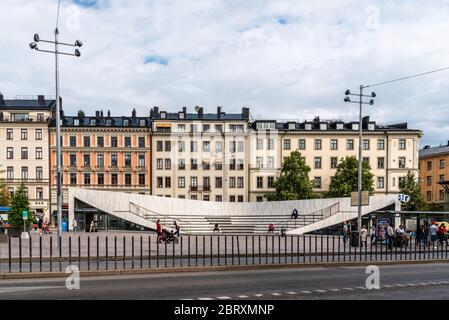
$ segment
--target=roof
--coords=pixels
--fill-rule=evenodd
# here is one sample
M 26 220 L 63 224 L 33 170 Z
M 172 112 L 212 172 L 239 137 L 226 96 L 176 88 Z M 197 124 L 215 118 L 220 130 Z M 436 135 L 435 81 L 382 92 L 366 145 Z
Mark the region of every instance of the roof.
M 165 118 L 163 118 L 159 115 L 160 116 L 153 117 L 153 119 L 158 120 L 181 120 L 194 121 L 198 120 L 199 121 L 203 120 L 212 121 L 237 120 L 247 120 L 243 118 L 241 114 L 229 114 L 223 113 L 219 115 L 215 113 L 209 113 L 203 114 L 202 118 L 198 114 L 194 113 L 187 113 L 184 119 L 180 118 L 178 113 L 167 113 Z
M 17 99 L 13 100 L 6 100 L 0 101 L 0 111 L 3 110 L 28 110 L 32 109 L 39 110 L 47 110 L 52 109 L 55 105 L 56 100 L 45 100 L 45 99 L 40 101 L 36 99 L 37 100 L 26 100 Z
M 72 116 L 64 116 L 62 124 L 63 127 L 144 127 L 148 128 L 151 122 L 149 117 L 106 117 L 86 116 L 82 117 Z M 55 127 L 56 121 L 53 119 L 50 124 L 51 127 Z M 143 126 L 140 124 L 141 120 L 145 120 L 145 125 Z M 75 125 L 75 120 L 79 120 L 79 125 Z M 95 119 L 95 123 L 93 126 L 90 122 Z M 125 125 L 125 120 L 128 120 L 128 125 Z M 110 124 L 106 121 L 110 119 Z
M 449 154 L 449 145 L 445 145 L 447 146 L 428 147 L 420 150 L 419 153 L 419 158 L 422 158 L 434 156 L 446 154 Z

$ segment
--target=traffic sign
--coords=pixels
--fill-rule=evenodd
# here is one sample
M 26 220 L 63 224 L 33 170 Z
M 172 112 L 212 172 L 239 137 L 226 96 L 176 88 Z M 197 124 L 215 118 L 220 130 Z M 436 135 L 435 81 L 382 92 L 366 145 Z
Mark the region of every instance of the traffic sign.
M 405 202 L 406 203 L 410 201 L 410 196 L 408 195 L 402 194 L 398 194 L 398 200 L 402 202 Z
M 23 220 L 28 220 L 28 210 L 23 210 L 22 213 Z

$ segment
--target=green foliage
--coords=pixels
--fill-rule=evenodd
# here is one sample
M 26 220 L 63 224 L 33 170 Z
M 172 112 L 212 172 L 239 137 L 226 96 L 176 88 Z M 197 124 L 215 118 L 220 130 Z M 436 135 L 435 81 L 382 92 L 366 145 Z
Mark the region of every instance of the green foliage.
M 314 197 L 313 188 L 313 182 L 309 180 L 309 176 L 308 175 L 311 170 L 309 166 L 306 164 L 299 151 L 294 151 L 283 163 L 280 175 L 274 182 L 275 192 L 265 195 L 268 201 L 277 201 L 294 200 L 309 199 Z
M 410 201 L 402 204 L 402 210 L 407 211 L 427 210 L 428 209 L 423 198 L 420 185 L 417 178 L 416 178 L 414 173 L 408 171 L 408 172 L 403 183 L 400 187 L 400 193 L 405 194 L 410 196 Z
M 27 194 L 26 193 L 24 184 L 22 183 L 15 193 L 11 200 L 11 212 L 9 213 L 9 217 L 8 222 L 14 227 L 22 227 L 24 222 L 22 216 L 22 212 L 27 209 L 29 213 L 28 216 L 28 220 L 25 221 L 26 225 L 30 225 L 34 219 L 33 218 L 29 206 L 30 206 Z
M 0 207 L 9 207 L 11 202 L 11 199 L 10 194 L 7 189 L 7 186 L 5 182 L 0 180 Z
M 336 173 L 331 179 L 327 196 L 330 197 L 347 197 L 351 196 L 351 192 L 354 192 L 358 190 L 358 159 L 354 156 L 348 156 L 339 162 Z M 374 191 L 374 176 L 368 163 L 362 162 L 362 191 L 369 191 L 372 195 Z

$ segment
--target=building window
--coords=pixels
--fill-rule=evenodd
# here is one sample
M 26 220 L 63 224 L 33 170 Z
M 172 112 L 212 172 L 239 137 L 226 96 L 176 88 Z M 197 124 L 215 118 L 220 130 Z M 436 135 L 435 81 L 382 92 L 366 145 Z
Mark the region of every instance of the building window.
M 427 185 L 430 186 L 432 185 L 432 176 L 427 176 L 426 181 L 427 179 Z
M 439 182 L 441 182 L 445 181 L 445 175 L 443 174 L 441 175 L 439 175 Z
M 322 182 L 321 177 L 315 177 L 314 180 L 314 188 L 319 189 L 321 189 L 322 185 Z
M 171 170 L 171 159 L 165 159 L 165 170 Z
M 427 171 L 431 171 L 432 169 L 432 161 L 428 161 L 427 164 Z
M 440 169 L 444 169 L 445 167 L 445 159 L 442 159 L 439 161 L 439 165 Z
M 6 140 L 13 140 L 13 129 L 7 129 Z
M 42 180 L 43 178 L 43 167 L 36 167 L 36 179 L 38 180 Z
M 223 164 L 220 162 L 216 162 L 215 165 L 215 170 L 220 171 L 223 169 Z
M 338 158 L 336 157 L 331 157 L 331 169 L 336 169 L 338 165 Z
M 84 176 L 84 185 L 90 185 L 91 181 L 91 177 L 89 173 L 85 173 Z
M 368 139 L 363 139 L 363 150 L 369 150 L 370 148 L 370 140 Z
M 157 177 L 157 188 L 163 188 L 163 178 L 161 177 Z
M 26 147 L 22 147 L 21 150 L 21 159 L 28 159 L 28 148 Z
M 204 191 L 210 191 L 210 177 L 203 177 L 203 185 Z
M 306 148 L 306 140 L 304 139 L 299 139 L 298 149 L 301 150 L 305 150 Z
M 256 198 L 256 202 L 263 202 L 263 197 L 261 196 L 257 196 Z
M 125 186 L 129 186 L 127 187 L 131 186 L 132 182 L 132 178 L 131 174 L 125 174 Z
M 244 201 L 244 197 L 240 195 L 239 197 L 238 195 L 238 202 L 243 202 Z
M 274 150 L 274 139 L 270 139 L 272 138 L 268 139 L 267 140 L 267 149 L 270 150 Z
M 114 174 L 116 173 L 112 174 L 111 175 L 111 185 L 116 186 L 118 185 L 118 174 Z
M 21 167 L 21 179 L 24 180 L 28 180 L 28 167 L 24 166 L 26 167 Z
M 21 140 L 28 140 L 28 130 L 26 129 L 21 129 Z
M 291 140 L 289 139 L 284 139 L 284 150 L 290 150 L 291 148 Z
M 179 159 L 178 162 L 178 170 L 185 170 L 185 159 Z
M 320 139 L 315 139 L 314 143 L 315 147 L 315 150 L 321 150 L 322 148 L 322 140 Z
M 377 149 L 380 150 L 384 150 L 385 148 L 385 140 L 383 139 L 379 139 L 377 145 Z
M 145 186 L 146 184 L 146 175 L 144 174 L 139 174 L 138 178 L 139 180 L 139 186 Z
M 352 139 L 347 139 L 347 147 L 346 145 L 347 150 L 354 150 L 354 140 Z
M 43 188 L 39 187 L 37 188 L 36 189 L 36 200 L 43 200 Z
M 235 177 L 230 177 L 229 180 L 229 187 L 231 188 L 235 188 Z
M 445 194 L 444 190 L 440 190 L 439 193 L 439 200 L 442 201 L 445 199 Z
M 84 147 L 90 147 L 90 136 L 84 136 Z
M 263 187 L 263 177 L 258 177 L 257 176 L 256 181 L 257 188 L 262 189 Z
M 69 143 L 70 147 L 76 147 L 76 136 L 70 136 L 69 139 Z
M 165 150 L 166 152 L 170 152 L 171 150 L 171 141 L 165 141 Z
M 192 152 L 197 152 L 198 150 L 198 146 L 197 141 L 191 141 L 190 146 L 191 153 Z
M 161 151 L 159 152 L 163 151 L 163 141 L 157 141 L 156 145 L 157 147 L 156 146 L 156 151 Z
M 236 196 L 232 195 L 230 197 L 230 202 L 235 202 L 235 197 Z
M 75 173 L 70 173 L 70 185 L 74 186 L 77 185 L 77 174 Z
M 70 166 L 76 166 L 76 154 L 70 154 L 69 156 Z
M 210 162 L 203 161 L 202 166 L 204 171 L 205 170 L 210 170 Z
M 98 173 L 97 176 L 97 184 L 101 186 L 104 185 L 104 174 L 102 173 Z
M 12 147 L 7 147 L 7 159 L 12 159 L 14 158 L 14 154 L 13 149 Z
M 269 188 L 274 188 L 274 184 L 275 178 L 273 177 L 268 177 L 267 186 Z
M 84 154 L 83 157 L 83 165 L 86 166 L 90 166 L 90 155 L 88 154 Z
M 124 146 L 128 148 L 132 147 L 131 146 L 131 137 L 125 137 L 124 140 Z
M 223 185 L 223 181 L 222 177 L 216 177 L 215 180 L 215 188 L 221 189 Z
M 42 147 L 37 147 L 35 151 L 35 156 L 37 160 L 39 160 L 43 159 L 43 151 Z
M 210 141 L 203 141 L 203 152 L 210 152 Z
M 196 177 L 192 177 L 191 176 L 190 181 L 191 190 L 196 191 L 198 188 L 198 178 Z
M 399 157 L 398 162 L 398 167 L 401 169 L 405 169 L 406 167 L 406 158 L 404 157 Z
M 237 180 L 237 188 L 244 188 L 244 181 L 243 177 L 238 177 Z
M 370 164 L 370 158 L 368 157 L 363 157 L 363 162 L 369 166 Z
M 185 124 L 178 124 L 177 129 L 178 127 L 178 132 L 186 132 L 186 129 Z M 185 114 L 181 113 L 180 116 L 181 114 L 183 115 Z
M 111 137 L 111 147 L 115 148 L 118 147 L 118 138 L 114 136 L 115 137 Z
M 427 191 L 426 196 L 428 202 L 431 202 L 432 200 L 432 192 L 431 191 Z
M 178 152 L 183 152 L 187 151 L 185 149 L 185 141 L 178 141 Z
M 336 139 L 331 139 L 331 143 L 330 144 L 331 150 L 338 150 L 338 140 Z
M 399 139 L 399 150 L 406 150 L 406 140 L 404 139 Z
M 222 196 L 220 195 L 216 195 L 215 200 L 217 202 L 222 202 L 223 200 Z
M 145 154 L 139 154 L 138 158 L 139 164 L 137 164 L 141 167 L 144 167 L 146 164 L 146 159 Z
M 144 148 L 146 145 L 145 141 L 145 137 L 138 137 L 138 144 L 139 148 Z
M 223 125 L 217 125 L 219 124 L 215 125 L 215 128 L 216 132 L 222 133 L 223 131 Z
M 268 157 L 268 161 L 267 166 L 269 169 L 274 169 L 275 165 L 274 164 L 274 157 Z
M 405 183 L 406 179 L 405 177 L 399 177 L 399 188 L 401 188 L 401 189 L 405 187 Z
M 159 159 L 161 158 L 157 159 L 157 170 L 163 170 L 163 159 Z
M 385 158 L 383 157 L 378 157 L 377 160 L 377 168 L 380 169 L 384 169 L 385 165 Z
M 104 167 L 104 155 L 103 153 L 99 153 L 98 155 L 97 153 L 97 166 L 100 167 Z
M 117 158 L 117 154 L 111 154 L 111 166 L 117 166 L 118 164 Z
M 216 141 L 215 144 L 215 152 L 220 153 L 222 152 L 222 141 Z
M 97 139 L 97 146 L 100 147 L 104 147 L 104 137 L 102 136 L 98 136 Z
M 377 177 L 377 188 L 380 189 L 384 189 L 384 177 Z
M 238 141 L 237 144 L 237 151 L 240 152 L 244 152 L 244 145 L 243 141 Z
M 35 139 L 38 140 L 42 140 L 42 129 L 36 129 L 35 134 Z
M 131 155 L 130 153 L 126 153 L 125 156 L 125 166 L 131 166 Z
M 256 164 L 257 168 L 262 169 L 263 167 L 263 157 L 257 157 L 256 160 Z
M 7 179 L 9 180 L 13 180 L 14 178 L 14 167 L 10 166 L 8 166 L 7 169 Z
M 315 157 L 314 160 L 314 168 L 317 169 L 321 169 L 322 165 L 321 164 L 322 160 L 321 162 L 321 157 Z
M 257 140 L 257 144 L 256 149 L 259 150 L 263 150 L 264 146 L 264 139 L 262 139 L 258 138 Z
M 197 170 L 198 168 L 198 163 L 197 159 L 191 159 L 191 170 Z

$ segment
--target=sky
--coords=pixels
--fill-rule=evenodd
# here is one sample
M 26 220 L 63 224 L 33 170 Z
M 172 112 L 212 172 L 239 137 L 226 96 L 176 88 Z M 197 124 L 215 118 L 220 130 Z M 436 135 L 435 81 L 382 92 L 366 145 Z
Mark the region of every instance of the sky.
M 226 113 L 240 112 L 242 107 L 250 107 L 253 119 L 291 119 L 303 121 L 318 116 L 323 119 L 339 119 L 350 121 L 358 119 L 358 105 L 343 102 L 346 88 L 356 93 L 360 84 L 366 85 L 449 66 L 449 43 L 446 38 L 449 33 L 449 1 L 426 1 L 425 6 L 414 0 L 383 1 L 345 0 L 310 1 L 299 0 L 61 0 L 59 25 L 61 41 L 72 43 L 77 39 L 82 39 L 81 58 L 61 56 L 61 92 L 65 114 L 75 114 L 79 109 L 93 115 L 97 109 L 110 110 L 115 115 L 131 115 L 132 108 L 136 108 L 138 115 L 147 116 L 151 107 L 158 106 L 163 110 L 175 112 L 185 107 L 192 113 L 195 106 L 203 106 L 206 112 L 216 112 L 216 106 L 223 106 Z M 43 39 L 52 39 L 56 22 L 57 0 L 0 0 L 0 90 L 6 98 L 24 95 L 54 95 L 54 57 L 31 50 L 28 46 L 36 32 Z M 373 88 L 377 95 L 374 106 L 365 106 L 364 113 L 380 124 L 408 122 L 410 128 L 423 130 L 421 146 L 446 144 L 449 139 L 449 70 Z M 39 43 L 39 49 L 51 49 L 44 43 Z M 73 52 L 73 47 L 65 47 L 66 52 Z

